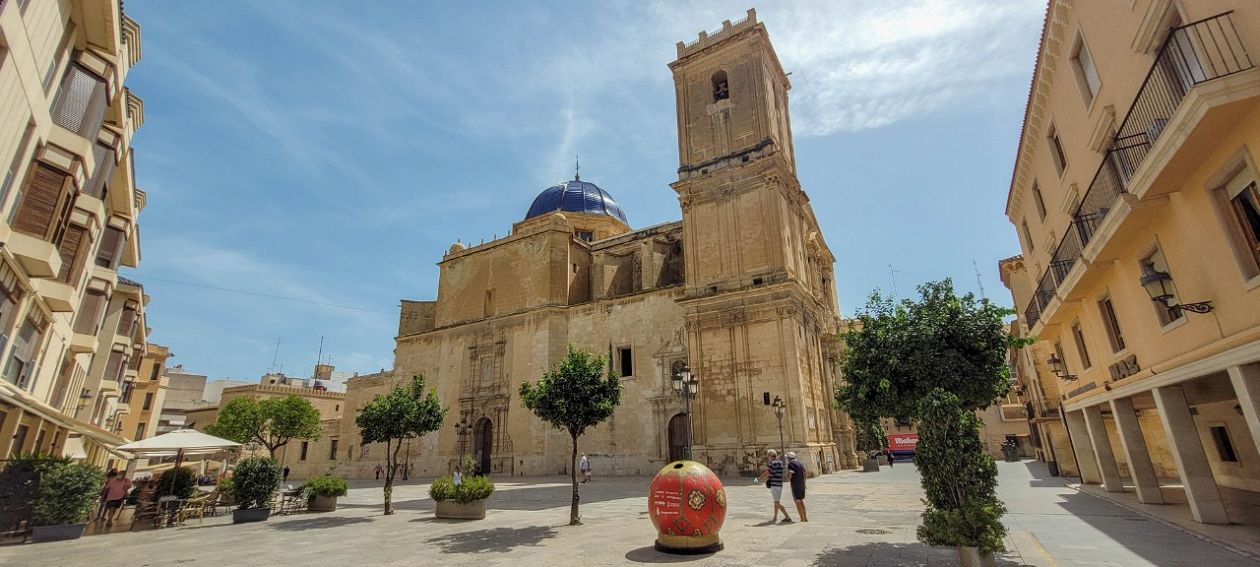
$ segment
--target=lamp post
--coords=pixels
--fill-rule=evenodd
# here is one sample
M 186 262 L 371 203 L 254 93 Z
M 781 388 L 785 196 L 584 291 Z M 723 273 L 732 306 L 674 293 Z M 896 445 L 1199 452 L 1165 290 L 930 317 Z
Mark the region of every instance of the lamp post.
M 779 433 L 780 439 L 780 459 L 785 461 L 786 457 L 783 429 L 783 419 L 786 413 L 786 405 L 780 397 L 776 395 L 771 405 L 773 409 L 774 413 L 778 420 Z
M 1182 303 L 1178 304 L 1172 304 L 1172 300 L 1175 296 L 1175 289 L 1173 285 L 1171 276 L 1166 272 L 1161 271 L 1156 268 L 1153 260 L 1147 260 L 1143 265 L 1143 270 L 1140 278 L 1140 282 L 1152 300 L 1160 303 L 1174 315 L 1183 310 L 1204 314 L 1211 312 L 1213 308 L 1210 301 Z
M 688 461 L 692 459 L 693 432 L 692 427 L 691 400 L 698 396 L 699 386 L 699 378 L 692 375 L 689 366 L 685 365 L 671 375 L 671 384 L 675 392 L 683 398 L 684 404 L 684 412 L 687 421 L 686 428 L 686 442 L 684 458 Z
M 465 418 L 463 418 L 454 426 L 460 438 L 461 451 L 459 463 L 457 464 L 458 468 L 463 466 L 467 447 L 466 438 L 472 427 Z

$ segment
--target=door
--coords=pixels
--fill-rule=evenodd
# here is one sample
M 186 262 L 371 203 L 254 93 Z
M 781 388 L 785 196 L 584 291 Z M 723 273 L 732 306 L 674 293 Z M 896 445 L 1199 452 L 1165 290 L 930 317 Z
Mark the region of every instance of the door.
M 687 445 L 687 419 L 686 415 L 681 413 L 672 417 L 668 424 L 669 452 L 669 458 L 671 462 L 684 459 Z
M 483 417 L 477 423 L 474 430 L 473 450 L 474 454 L 474 461 L 479 467 L 480 472 L 487 475 L 491 470 L 492 428 L 492 422 L 487 418 Z

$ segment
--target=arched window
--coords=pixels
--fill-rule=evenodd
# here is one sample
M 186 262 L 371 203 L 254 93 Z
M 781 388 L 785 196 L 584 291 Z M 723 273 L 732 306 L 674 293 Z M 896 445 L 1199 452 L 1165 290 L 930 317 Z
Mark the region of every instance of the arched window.
M 718 71 L 712 76 L 713 94 L 713 98 L 714 102 L 727 99 L 729 98 L 729 89 L 727 75 L 725 71 Z

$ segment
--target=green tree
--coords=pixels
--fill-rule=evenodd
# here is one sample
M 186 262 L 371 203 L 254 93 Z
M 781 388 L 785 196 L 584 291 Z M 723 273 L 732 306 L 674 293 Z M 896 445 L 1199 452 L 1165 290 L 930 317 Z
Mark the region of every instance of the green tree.
M 547 372 L 536 385 L 527 382 L 522 384 L 519 392 L 524 405 L 536 415 L 556 428 L 568 432 L 572 441 L 570 468 L 572 492 L 570 525 L 580 525 L 578 484 L 576 468 L 578 451 L 578 439 L 588 428 L 593 427 L 612 416 L 616 407 L 620 402 L 621 384 L 616 374 L 606 367 L 607 361 L 604 357 L 576 349 L 571 344 L 557 368 Z
M 399 466 L 398 454 L 406 439 L 421 437 L 440 428 L 447 410 L 442 407 L 435 391 L 425 392 L 425 382 L 423 376 L 416 374 L 410 384 L 400 384 L 387 394 L 378 395 L 361 409 L 355 419 L 355 423 L 359 427 L 362 443 L 386 443 L 386 459 L 384 493 L 384 514 L 389 515 L 393 513 L 392 502 L 392 485 Z
M 247 397 L 234 398 L 224 405 L 216 421 L 205 428 L 207 433 L 244 444 L 256 443 L 268 449 L 270 457 L 274 459 L 277 449 L 286 445 L 294 438 L 316 440 L 320 437 L 320 416 L 318 410 L 308 401 L 296 395 L 258 399 Z

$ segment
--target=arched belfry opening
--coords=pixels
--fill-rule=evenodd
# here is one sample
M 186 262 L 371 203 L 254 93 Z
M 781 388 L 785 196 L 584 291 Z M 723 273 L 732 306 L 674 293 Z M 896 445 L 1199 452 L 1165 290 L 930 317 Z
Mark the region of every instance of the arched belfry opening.
M 713 95 L 713 101 L 716 102 L 728 99 L 730 94 L 727 74 L 724 70 L 720 70 L 712 75 Z

